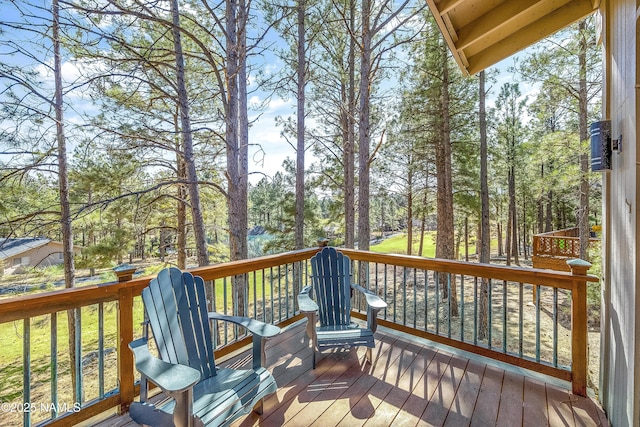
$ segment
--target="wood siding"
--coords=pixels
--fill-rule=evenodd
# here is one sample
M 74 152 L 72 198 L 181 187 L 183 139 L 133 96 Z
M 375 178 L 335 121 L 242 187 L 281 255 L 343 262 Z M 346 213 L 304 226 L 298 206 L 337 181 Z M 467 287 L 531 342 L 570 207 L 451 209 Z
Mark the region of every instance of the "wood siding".
M 612 0 L 603 4 L 605 79 L 603 94 L 603 117 L 611 120 L 613 140 L 622 135 L 623 149 L 620 153 L 613 152 L 611 172 L 603 173 L 603 197 L 605 224 L 603 251 L 604 269 L 601 360 L 602 367 L 601 390 L 603 403 L 613 425 L 626 426 L 640 426 L 640 397 L 638 384 L 640 377 L 639 326 L 639 305 L 637 288 L 638 270 L 637 184 L 639 179 L 636 150 L 637 103 L 638 57 L 637 1 L 631 0 Z

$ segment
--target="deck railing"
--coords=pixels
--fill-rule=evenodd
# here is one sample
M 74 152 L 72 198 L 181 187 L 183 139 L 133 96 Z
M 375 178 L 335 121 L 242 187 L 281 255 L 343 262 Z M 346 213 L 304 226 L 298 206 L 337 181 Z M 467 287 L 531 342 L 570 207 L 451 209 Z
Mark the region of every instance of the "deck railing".
M 143 310 L 140 295 L 152 277 L 145 277 L 119 283 L 107 283 L 0 300 L 0 346 L 22 340 L 22 354 L 12 354 L 0 351 L 0 410 L 3 423 L 28 426 L 43 422 L 52 425 L 68 425 L 80 422 L 117 406 L 125 412 L 138 392 L 132 354 L 126 345 L 142 334 Z M 316 252 L 316 248 L 194 269 L 193 273 L 206 279 L 209 299 L 219 312 L 238 314 L 239 312 L 275 324 L 285 324 L 296 318 L 294 290 L 304 283 L 308 274 L 305 261 Z M 221 330 L 215 328 L 216 357 L 221 357 L 251 342 L 238 328 Z M 76 388 L 72 390 L 68 337 L 67 314 L 69 310 L 75 311 Z M 239 278 L 245 287 L 244 310 L 240 310 L 232 281 Z M 294 277 L 298 277 L 298 286 L 294 286 Z
M 547 233 L 539 234 L 533 236 L 533 256 L 556 256 L 574 258 L 579 258 L 580 244 L 577 228 L 568 228 L 570 229 L 559 230 Z
M 586 395 L 587 349 L 586 282 L 598 280 L 585 274 L 589 264 L 576 260 L 572 274 L 529 269 L 375 253 L 344 249 L 354 262 L 355 279 L 384 298 L 389 308 L 379 314 L 379 324 L 570 381 L 576 394 Z M 125 282 L 90 286 L 0 300 L 0 342 L 22 340 L 22 354 L 0 353 L 0 379 L 4 395 L 0 400 L 3 420 L 11 423 L 61 425 L 80 422 L 116 406 L 125 411 L 138 393 L 132 355 L 126 345 L 142 333 L 143 308 L 139 296 L 152 277 L 144 277 Z M 296 291 L 308 281 L 307 261 L 318 249 L 314 248 L 190 270 L 206 279 L 212 304 L 219 311 L 235 314 L 239 312 L 271 323 L 284 325 L 298 318 L 295 301 Z M 215 329 L 216 356 L 221 357 L 247 345 L 251 341 L 236 329 Z M 66 321 L 68 309 L 76 311 L 76 389 L 71 390 Z M 525 305 L 525 295 L 537 289 L 537 305 Z M 367 315 L 356 298 L 354 316 L 364 319 Z M 238 288 L 230 285 L 238 279 L 244 288 L 244 299 L 235 294 Z

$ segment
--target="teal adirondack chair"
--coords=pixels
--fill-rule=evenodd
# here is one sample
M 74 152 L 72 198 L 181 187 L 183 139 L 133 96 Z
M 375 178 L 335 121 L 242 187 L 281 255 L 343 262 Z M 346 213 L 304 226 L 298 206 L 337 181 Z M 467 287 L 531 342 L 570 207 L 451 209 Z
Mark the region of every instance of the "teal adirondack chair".
M 299 310 L 308 317 L 307 332 L 313 344 L 313 369 L 316 365 L 316 351 L 337 347 L 348 348 L 354 346 L 364 346 L 368 347 L 366 356 L 368 361 L 372 363 L 372 350 L 375 346 L 374 339 L 374 333 L 377 328 L 377 315 L 378 311 L 387 307 L 386 303 L 377 295 L 358 285 L 351 282 L 350 259 L 339 251 L 332 247 L 326 247 L 311 258 L 312 276 L 312 285 L 303 288 L 298 297 Z M 368 307 L 367 312 L 367 327 L 361 327 L 351 321 L 351 296 L 352 288 L 363 293 Z M 319 320 L 319 326 L 315 326 Z
M 280 334 L 280 328 L 248 318 L 224 315 L 207 311 L 203 279 L 175 268 L 162 270 L 142 293 L 146 315 L 152 330 L 160 358 L 154 357 L 149 351 L 145 337 L 128 344 L 134 354 L 136 369 L 141 373 L 141 402 L 135 402 L 130 406 L 129 413 L 132 419 L 138 423 L 155 426 L 227 425 L 240 416 L 249 413 L 253 407 L 258 413 L 262 413 L 262 399 L 277 390 L 275 379 L 262 365 L 264 338 Z M 243 326 L 253 334 L 253 360 L 252 369 L 240 370 L 217 368 L 214 358 L 210 324 L 210 320 L 223 320 Z M 147 392 L 147 379 L 157 385 L 173 399 L 159 407 L 145 403 Z

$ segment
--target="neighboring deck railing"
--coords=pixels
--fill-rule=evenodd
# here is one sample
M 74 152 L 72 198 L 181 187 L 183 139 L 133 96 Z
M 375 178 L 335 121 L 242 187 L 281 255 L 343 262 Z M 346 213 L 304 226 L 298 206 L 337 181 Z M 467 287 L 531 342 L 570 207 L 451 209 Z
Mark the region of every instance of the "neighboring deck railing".
M 571 271 L 565 261 L 571 259 L 580 258 L 580 241 L 578 228 L 567 228 L 569 229 L 557 230 L 551 232 L 534 235 L 533 238 L 532 257 L 533 267 L 538 268 L 550 269 L 560 271 Z M 590 244 L 601 240 L 592 236 L 589 240 Z
M 570 381 L 575 393 L 585 395 L 587 376 L 587 335 L 586 282 L 598 280 L 585 274 L 589 264 L 575 261 L 573 274 L 530 269 L 382 254 L 344 249 L 356 265 L 353 271 L 364 279 L 359 282 L 384 297 L 389 307 L 378 316 L 382 325 Z M 11 376 L 2 401 L 3 421 L 14 422 L 20 419 L 25 426 L 40 422 L 55 426 L 76 423 L 118 406 L 124 411 L 138 393 L 132 355 L 126 344 L 142 333 L 143 310 L 139 295 L 151 278 L 147 277 L 120 283 L 97 285 L 0 300 L 0 336 L 1 340 L 22 339 L 22 355 L 0 355 L 0 380 Z M 239 300 L 231 285 L 231 277 L 243 277 L 245 285 L 244 313 L 267 322 L 284 325 L 296 319 L 295 294 L 308 279 L 307 261 L 318 249 L 303 250 L 190 270 L 208 281 L 211 301 L 218 311 L 237 314 Z M 78 311 L 76 344 L 78 379 L 76 390 L 70 391 L 66 320 L 67 309 Z M 236 328 L 215 331 L 219 358 L 240 348 L 251 341 Z M 524 304 L 524 297 L 538 289 L 535 306 Z M 443 291 L 457 298 L 459 313 L 454 317 L 454 298 L 443 298 Z M 365 311 L 356 309 L 353 316 L 365 318 Z M 483 304 L 486 308 L 486 322 L 482 320 Z M 488 327 L 482 337 L 482 323 Z M 8 386 L 13 387 L 11 394 L 6 394 Z
M 579 231 L 577 228 L 567 228 L 569 229 L 558 230 L 547 233 L 538 234 L 533 236 L 533 256 L 541 256 L 545 255 L 552 256 L 572 258 L 579 258 L 580 254 Z

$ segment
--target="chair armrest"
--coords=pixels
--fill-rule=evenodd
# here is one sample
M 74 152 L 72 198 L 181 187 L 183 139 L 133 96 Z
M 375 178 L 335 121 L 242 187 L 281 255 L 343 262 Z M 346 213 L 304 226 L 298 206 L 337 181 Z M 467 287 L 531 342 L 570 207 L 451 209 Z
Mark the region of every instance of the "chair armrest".
M 376 312 L 387 307 L 387 304 L 379 296 L 372 292 L 356 284 L 351 284 L 351 287 L 363 293 L 365 297 L 367 305 Z
M 246 317 L 225 315 L 215 312 L 209 312 L 208 316 L 210 320 L 220 320 L 230 322 L 244 327 L 253 334 L 265 338 L 273 337 L 277 335 L 282 331 L 279 327 Z
M 129 347 L 134 354 L 136 369 L 163 390 L 169 393 L 180 393 L 194 386 L 200 379 L 200 371 L 185 365 L 173 364 L 164 361 L 153 356 L 149 351 L 146 339 L 142 338 L 129 343 Z
M 300 312 L 304 313 L 315 312 L 319 309 L 317 303 L 310 298 L 309 293 L 311 289 L 311 286 L 305 286 L 300 292 L 297 298 L 298 300 L 298 304 Z

